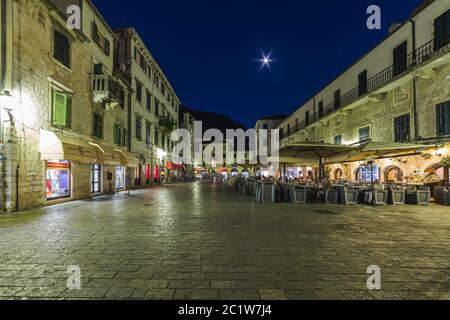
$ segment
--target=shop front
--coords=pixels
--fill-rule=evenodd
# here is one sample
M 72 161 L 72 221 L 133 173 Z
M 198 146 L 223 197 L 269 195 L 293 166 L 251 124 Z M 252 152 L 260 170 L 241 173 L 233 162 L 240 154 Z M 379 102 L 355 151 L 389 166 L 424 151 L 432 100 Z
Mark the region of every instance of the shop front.
M 138 174 L 137 170 L 139 169 L 139 161 L 134 154 L 122 150 L 116 147 L 114 150 L 118 156 L 120 161 L 115 167 L 115 182 L 116 190 L 120 190 L 131 189 L 133 186 L 133 179 L 136 183 L 136 175 Z
M 47 200 L 53 200 L 61 198 L 66 198 L 71 196 L 71 164 L 69 161 L 61 160 L 47 160 L 46 163 L 46 194 Z
M 118 190 L 124 190 L 125 188 L 125 173 L 126 175 L 125 167 L 121 165 L 115 167 L 115 189 Z
M 45 195 L 45 200 L 50 202 L 67 199 L 80 199 L 89 197 L 92 186 L 88 183 L 84 183 L 92 172 L 92 165 L 97 164 L 98 162 L 95 148 L 88 143 L 80 138 L 57 132 L 54 132 L 41 129 L 39 150 L 41 155 L 41 160 L 44 161 L 44 173 L 45 179 L 44 183 Z

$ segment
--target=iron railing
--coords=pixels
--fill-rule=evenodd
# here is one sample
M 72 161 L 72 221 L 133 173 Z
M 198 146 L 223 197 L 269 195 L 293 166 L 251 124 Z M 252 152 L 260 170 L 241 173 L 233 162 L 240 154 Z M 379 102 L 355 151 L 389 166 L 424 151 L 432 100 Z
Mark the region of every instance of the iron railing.
M 360 92 L 360 87 L 358 86 L 340 96 L 339 103 L 336 105 L 335 101 L 332 102 L 325 106 L 320 110 L 309 116 L 309 119 L 305 119 L 297 123 L 297 127 L 290 130 L 290 132 L 284 131 L 280 139 L 284 139 L 306 128 L 310 125 L 315 123 L 319 120 L 339 109 L 343 108 L 372 93 L 384 86 L 402 77 L 412 69 L 417 67 L 427 62 L 436 56 L 450 49 L 450 34 L 449 36 L 431 40 L 413 51 L 407 55 L 404 65 L 395 65 L 397 66 L 392 65 L 373 76 L 367 80 L 367 90 Z

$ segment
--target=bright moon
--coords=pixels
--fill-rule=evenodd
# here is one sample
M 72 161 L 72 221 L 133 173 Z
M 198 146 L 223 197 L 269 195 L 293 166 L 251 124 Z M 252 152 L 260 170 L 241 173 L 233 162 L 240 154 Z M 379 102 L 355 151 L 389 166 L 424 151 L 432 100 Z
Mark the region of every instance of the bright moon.
M 268 66 L 266 67 L 270 68 L 270 64 L 272 61 L 272 59 L 270 59 L 270 55 L 266 56 L 263 53 L 263 56 L 261 60 L 260 60 L 262 64 L 262 67 Z

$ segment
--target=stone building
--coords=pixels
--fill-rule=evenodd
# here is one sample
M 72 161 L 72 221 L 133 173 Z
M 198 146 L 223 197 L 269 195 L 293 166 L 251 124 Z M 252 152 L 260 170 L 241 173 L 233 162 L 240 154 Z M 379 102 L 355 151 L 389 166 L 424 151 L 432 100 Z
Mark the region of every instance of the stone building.
M 147 181 L 135 179 L 146 173 L 143 159 L 154 159 L 153 164 L 162 165 L 155 170 L 159 174 L 164 169 L 165 151 L 169 149 L 168 135 L 158 134 L 148 139 L 137 139 L 136 133 L 137 115 L 142 114 L 143 121 L 150 121 L 155 128 L 167 125 L 166 115 L 177 126 L 179 101 L 168 82 L 141 42 L 140 49 L 149 58 L 147 66 L 152 67 L 152 86 L 146 81 L 146 89 L 160 102 L 159 111 L 150 118 L 145 113 L 146 108 L 145 101 L 136 104 L 136 80 L 143 77 L 136 69 L 136 63 L 132 63 L 131 73 L 125 73 L 128 61 L 115 61 L 115 53 L 120 50 L 122 32 L 114 33 L 90 0 L 2 0 L 0 8 L 1 26 L 0 79 L 1 139 L 0 211 L 13 211 L 78 199 L 83 199 L 145 185 Z M 155 148 L 144 155 L 144 151 L 151 141 L 155 141 Z M 80 9 L 80 16 L 76 11 L 66 10 L 73 5 Z M 152 110 L 159 110 L 152 102 Z
M 166 77 L 137 32 L 132 28 L 115 30 L 118 40 L 116 51 L 116 69 L 127 81 L 133 90 L 131 102 L 132 107 L 131 122 L 133 129 L 130 134 L 132 149 L 138 161 L 133 180 L 134 186 L 143 186 L 172 180 L 181 168 L 179 164 L 172 164 L 170 157 L 173 143 L 170 139 L 170 134 L 172 130 L 178 127 L 180 101 Z
M 391 144 L 392 152 L 387 152 L 345 163 L 345 158 L 333 157 L 323 159 L 327 166 L 328 173 L 332 179 L 345 178 L 351 180 L 366 181 L 377 179 L 386 182 L 404 182 L 414 176 L 434 172 L 444 181 L 449 181 L 449 171 L 440 166 L 442 158 L 449 155 L 450 129 L 450 2 L 443 0 L 426 1 L 412 14 L 410 19 L 404 23 L 391 28 L 390 33 L 385 39 L 343 72 L 335 79 L 302 105 L 279 125 L 282 146 L 287 147 L 304 143 L 322 143 L 322 147 L 336 145 L 359 146 L 370 141 L 374 144 Z M 304 168 L 306 163 L 299 154 L 298 161 L 286 164 L 293 167 Z M 368 162 L 374 161 L 371 178 L 368 168 Z M 409 152 L 394 153 L 400 147 Z M 418 148 L 422 145 L 429 145 L 431 148 Z M 320 170 L 316 168 L 313 175 L 318 175 Z
M 190 143 L 191 145 L 191 161 L 188 163 L 184 163 L 185 171 L 184 176 L 189 180 L 194 179 L 194 151 L 195 153 L 194 146 L 194 126 L 195 120 L 194 116 L 190 110 L 185 108 L 181 105 L 179 109 L 179 127 L 188 131 L 190 135 L 191 139 Z

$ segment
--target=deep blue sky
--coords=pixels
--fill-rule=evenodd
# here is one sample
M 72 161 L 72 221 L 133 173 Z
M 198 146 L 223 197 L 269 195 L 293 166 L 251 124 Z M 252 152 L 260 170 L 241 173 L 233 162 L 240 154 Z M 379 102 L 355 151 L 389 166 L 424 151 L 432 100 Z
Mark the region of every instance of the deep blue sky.
M 316 1 L 286 0 L 271 1 L 263 0 L 130 0 L 124 1 L 92 0 L 113 28 L 133 26 L 139 33 L 164 71 L 183 103 L 191 108 L 222 113 L 249 127 L 253 127 L 257 118 L 273 114 L 289 114 L 293 111 L 385 36 L 391 23 L 406 20 L 422 0 L 356 0 L 338 1 L 334 0 Z M 366 28 L 366 9 L 372 3 L 382 7 L 382 31 L 371 31 Z M 261 52 L 272 53 L 272 58 L 276 60 L 270 70 L 260 71 L 260 63 L 255 61 L 261 57 Z

